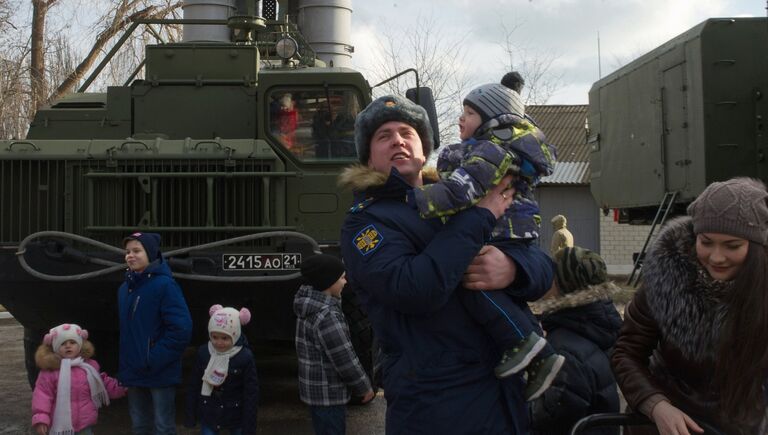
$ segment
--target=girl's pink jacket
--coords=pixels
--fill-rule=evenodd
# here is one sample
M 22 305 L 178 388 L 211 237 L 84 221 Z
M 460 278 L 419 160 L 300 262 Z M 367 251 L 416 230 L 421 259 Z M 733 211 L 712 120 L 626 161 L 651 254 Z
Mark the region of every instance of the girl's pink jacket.
M 37 365 L 40 369 L 32 397 L 32 426 L 42 423 L 50 427 L 55 410 L 59 375 L 60 357 L 52 351 L 50 346 L 41 345 L 37 351 L 35 357 Z M 71 405 L 72 423 L 74 431 L 80 431 L 97 423 L 98 411 L 91 398 L 91 393 L 85 370 L 73 366 L 71 376 Z M 110 377 L 105 373 L 100 374 L 110 400 L 126 396 L 127 389 L 119 385 L 116 379 Z M 81 355 L 85 361 L 99 371 L 99 364 L 89 357 L 93 355 L 93 347 L 88 341 L 84 339 Z

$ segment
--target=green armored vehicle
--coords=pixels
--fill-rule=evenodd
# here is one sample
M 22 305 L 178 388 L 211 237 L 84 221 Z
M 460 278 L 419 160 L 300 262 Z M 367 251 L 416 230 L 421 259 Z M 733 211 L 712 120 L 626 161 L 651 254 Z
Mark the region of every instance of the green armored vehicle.
M 622 222 L 650 223 L 665 198 L 671 213 L 683 213 L 686 207 L 709 183 L 739 175 L 768 179 L 768 98 L 768 21 L 764 18 L 724 18 L 707 20 L 595 83 L 589 93 L 589 142 L 591 146 L 591 190 L 600 207 L 619 209 Z
M 339 255 L 339 230 L 352 195 L 337 188 L 337 173 L 357 159 L 353 131 L 355 115 L 371 101 L 371 86 L 359 72 L 350 69 L 351 0 L 264 1 L 190 0 L 184 4 L 184 20 L 157 20 L 134 23 L 127 33 L 144 24 L 183 24 L 184 42 L 146 46 L 145 78 L 109 88 L 105 93 L 85 93 L 93 75 L 80 90 L 38 111 L 25 140 L 0 142 L 0 301 L 24 327 L 28 372 L 35 378 L 32 356 L 46 329 L 64 322 L 76 322 L 89 329 L 100 351 L 99 358 L 110 372 L 116 369 L 117 324 L 116 292 L 125 271 L 121 240 L 135 230 L 161 233 L 164 253 L 183 291 L 194 319 L 194 343 L 205 341 L 208 309 L 213 303 L 250 308 L 254 316 L 245 333 L 252 340 L 294 340 L 292 300 L 299 283 L 298 264 L 315 251 Z M 367 369 L 372 369 L 372 338 L 369 324 L 355 304 L 354 295 L 346 292 L 344 305 L 356 349 Z M 412 93 L 424 96 L 421 101 L 434 115 L 434 103 L 426 87 Z M 298 25 L 288 18 L 298 16 Z

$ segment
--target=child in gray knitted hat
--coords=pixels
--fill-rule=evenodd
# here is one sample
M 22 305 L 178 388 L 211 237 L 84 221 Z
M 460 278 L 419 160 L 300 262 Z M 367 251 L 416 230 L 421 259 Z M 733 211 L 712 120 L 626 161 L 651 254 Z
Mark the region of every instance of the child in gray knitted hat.
M 422 218 L 447 217 L 475 204 L 507 174 L 514 174 L 515 198 L 513 204 L 498 221 L 492 233 L 491 243 L 518 243 L 528 246 L 538 237 L 541 218 L 533 192 L 541 177 L 549 175 L 553 172 L 556 155 L 555 147 L 547 143 L 542 132 L 525 113 L 525 107 L 518 92 L 523 80 L 517 73 L 510 73 L 498 84 L 486 84 L 473 89 L 464 100 L 464 110 L 459 120 L 461 143 L 442 147 L 437 163 L 441 181 L 414 189 L 407 200 L 419 210 Z M 563 358 L 538 334 L 539 326 L 523 309 L 524 301 L 515 295 L 513 289 L 499 292 L 462 292 L 464 303 L 471 315 L 480 322 L 503 351 L 503 357 L 494 372 L 500 379 L 527 369 L 526 399 L 533 400 L 546 390 L 562 366 Z

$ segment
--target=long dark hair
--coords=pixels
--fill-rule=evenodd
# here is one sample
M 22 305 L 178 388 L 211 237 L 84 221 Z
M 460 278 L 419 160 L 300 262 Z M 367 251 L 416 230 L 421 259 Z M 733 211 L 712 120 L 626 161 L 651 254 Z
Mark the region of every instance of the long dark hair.
M 728 292 L 725 302 L 729 308 L 720 335 L 715 375 L 720 394 L 720 409 L 724 417 L 735 423 L 750 424 L 758 423 L 765 412 L 766 402 L 763 392 L 763 385 L 768 375 L 768 247 L 750 241 L 746 259 L 739 274 L 734 281 L 734 287 Z

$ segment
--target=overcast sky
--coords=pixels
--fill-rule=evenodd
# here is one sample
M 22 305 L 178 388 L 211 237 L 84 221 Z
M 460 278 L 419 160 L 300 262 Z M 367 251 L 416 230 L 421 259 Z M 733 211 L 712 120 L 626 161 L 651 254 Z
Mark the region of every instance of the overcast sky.
M 505 71 L 500 41 L 504 33 L 502 24 L 515 29 L 514 33 L 528 48 L 545 53 L 555 53 L 556 59 L 552 69 L 562 73 L 563 87 L 549 99 L 548 104 L 586 104 L 590 85 L 598 79 L 598 31 L 600 40 L 600 63 L 603 76 L 708 18 L 717 17 L 766 17 L 766 0 L 439 0 L 355 0 L 354 4 L 352 44 L 356 47 L 352 65 L 364 72 L 369 71 L 377 49 L 377 36 L 388 29 L 402 29 L 413 25 L 418 17 L 431 17 L 451 31 L 450 36 L 467 35 L 468 62 L 474 85 L 498 81 Z

